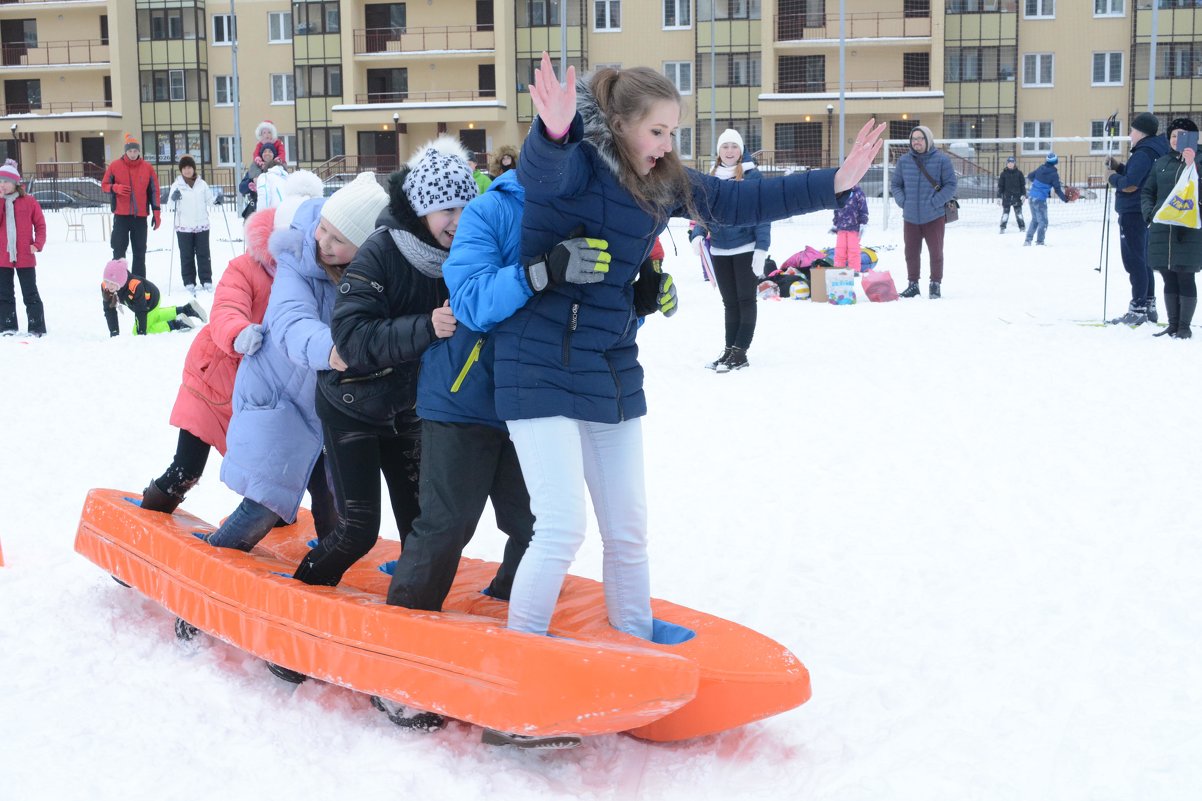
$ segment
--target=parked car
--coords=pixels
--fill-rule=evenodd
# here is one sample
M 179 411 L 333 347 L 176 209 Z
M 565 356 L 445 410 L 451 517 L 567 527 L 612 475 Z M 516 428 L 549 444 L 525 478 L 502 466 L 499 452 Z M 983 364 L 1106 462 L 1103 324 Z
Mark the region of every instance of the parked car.
M 30 193 L 38 202 L 41 207 L 46 210 L 59 210 L 65 208 L 88 208 L 101 207 L 101 204 L 62 190 L 43 189 L 34 191 Z

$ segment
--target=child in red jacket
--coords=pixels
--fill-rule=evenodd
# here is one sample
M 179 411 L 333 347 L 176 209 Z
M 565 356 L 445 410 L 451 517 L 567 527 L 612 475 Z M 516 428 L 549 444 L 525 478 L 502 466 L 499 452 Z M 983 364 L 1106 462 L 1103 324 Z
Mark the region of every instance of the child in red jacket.
M 255 134 L 257 141 L 253 154 L 252 161 L 261 171 L 267 169 L 262 153 L 263 148 L 270 146 L 274 154 L 276 163 L 282 165 L 286 164 L 286 155 L 283 142 L 279 140 L 277 127 L 269 120 L 264 120 L 255 128 Z
M 46 225 L 42 210 L 36 199 L 26 193 L 15 161 L 8 159 L 0 169 L 0 334 L 12 336 L 18 329 L 14 282 L 14 277 L 18 277 L 28 318 L 28 333 L 39 338 L 46 333 L 43 305 L 36 286 L 36 254 L 43 250 L 46 240 Z

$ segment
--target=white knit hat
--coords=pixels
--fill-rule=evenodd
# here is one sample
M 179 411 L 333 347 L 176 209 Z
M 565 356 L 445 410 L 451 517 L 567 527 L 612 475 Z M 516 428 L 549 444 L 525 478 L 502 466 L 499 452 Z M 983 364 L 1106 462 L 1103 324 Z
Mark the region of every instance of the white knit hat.
M 717 145 L 719 148 L 726 143 L 734 143 L 739 147 L 740 151 L 744 151 L 744 142 L 739 132 L 733 129 L 725 129 L 718 138 Z
M 255 135 L 256 139 L 262 136 L 264 131 L 270 131 L 272 140 L 278 139 L 278 130 L 272 121 L 268 120 L 264 120 L 258 124 L 255 130 Z
M 354 180 L 337 191 L 326 201 L 321 210 L 321 216 L 332 225 L 349 241 L 357 247 L 361 246 L 375 229 L 377 218 L 388 204 L 388 194 L 379 184 L 373 171 L 358 174 Z
M 18 167 L 17 162 L 12 159 L 7 159 L 4 164 L 0 168 L 0 179 L 9 180 L 17 184 L 21 183 L 22 179 Z
M 323 197 L 324 186 L 316 174 L 307 170 L 295 170 L 285 181 L 281 193 L 282 199 L 277 206 L 274 224 L 275 230 L 289 228 L 296 212 L 303 203 L 310 199 Z
M 402 189 L 418 217 L 423 217 L 432 212 L 446 209 L 461 208 L 477 196 L 479 190 L 467 161 L 468 154 L 459 142 L 447 136 L 441 136 L 419 149 L 416 155 L 408 163 L 410 170 L 403 181 Z

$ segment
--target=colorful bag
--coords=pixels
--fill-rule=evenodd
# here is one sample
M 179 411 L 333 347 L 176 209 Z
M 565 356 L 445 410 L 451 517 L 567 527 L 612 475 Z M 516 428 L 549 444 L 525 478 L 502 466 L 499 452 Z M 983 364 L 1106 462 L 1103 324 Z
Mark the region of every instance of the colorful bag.
M 1195 229 L 1202 227 L 1198 206 L 1198 172 L 1195 164 L 1191 162 L 1169 195 L 1153 217 L 1153 222 L 1179 226 Z
M 869 300 L 875 302 L 898 301 L 899 295 L 888 270 L 862 273 L 862 289 Z
M 780 266 L 782 270 L 792 267 L 799 269 L 809 268 L 815 260 L 820 259 L 824 257 L 824 252 L 811 246 L 807 246 L 803 250 L 795 253 L 783 262 Z
M 855 272 L 849 269 L 842 268 L 826 270 L 826 282 L 828 302 L 833 305 L 851 305 L 856 303 L 855 282 Z

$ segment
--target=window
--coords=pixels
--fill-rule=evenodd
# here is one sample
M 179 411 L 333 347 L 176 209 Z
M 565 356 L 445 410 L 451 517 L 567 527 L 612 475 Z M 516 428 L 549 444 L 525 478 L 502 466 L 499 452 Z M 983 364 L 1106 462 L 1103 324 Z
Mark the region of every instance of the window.
M 994 13 L 998 12 L 1013 13 L 1017 10 L 1017 0 L 948 0 L 946 8 L 948 14 L 969 13 Z
M 1158 45 L 1156 52 L 1156 78 L 1189 78 L 1202 77 L 1202 41 L 1165 42 Z M 1149 45 L 1145 43 L 1139 43 L 1135 45 L 1132 64 L 1136 80 L 1144 80 L 1148 79 Z
M 402 102 L 408 98 L 408 73 L 407 68 L 393 68 L 391 69 L 370 69 L 366 70 L 368 98 L 367 103 L 389 103 Z
M 335 128 L 317 128 L 299 129 L 297 137 L 300 143 L 300 158 L 295 160 L 313 163 L 318 163 L 326 161 L 332 158 L 345 155 L 345 136 L 343 127 Z
M 680 94 L 685 95 L 693 94 L 693 86 L 692 74 L 693 68 L 692 61 L 678 61 L 676 62 L 664 62 L 664 74 L 673 82 Z
M 40 80 L 35 79 L 4 80 L 5 109 L 7 114 L 21 114 L 42 108 L 41 101 Z
M 761 0 L 711 0 L 701 0 L 697 7 L 698 21 L 710 21 L 711 4 L 714 8 L 713 15 L 716 20 L 741 19 L 759 20 L 761 16 Z
M 930 16 L 930 0 L 904 0 L 903 7 L 903 14 L 905 18 L 926 18 Z
M 168 70 L 169 88 L 169 99 L 172 101 L 182 101 L 186 99 L 185 94 L 184 70 Z
M 1014 46 L 1001 47 L 970 47 L 948 48 L 945 60 L 945 80 L 952 82 L 979 82 L 1014 81 L 1017 54 Z
M 1023 87 L 1053 86 L 1053 54 L 1049 53 L 1040 54 L 1024 54 L 1023 71 Z
M 1054 18 L 1055 14 L 1055 0 L 1025 0 L 1024 7 L 1024 16 L 1028 18 Z
M 316 65 L 314 66 L 298 66 L 295 71 L 295 96 L 299 98 L 312 97 L 342 97 L 342 65 Z
M 716 76 L 717 86 L 759 86 L 761 81 L 760 51 L 739 53 L 718 53 L 712 63 L 710 53 L 703 53 L 699 56 L 697 86 L 702 87 L 710 87 L 715 85 L 713 81 Z
M 269 43 L 284 43 L 291 42 L 292 38 L 292 16 L 290 12 L 268 12 Z
M 827 140 L 824 136 L 828 125 L 824 122 L 797 122 L 795 123 L 778 123 L 774 125 L 776 151 L 778 162 L 784 160 L 801 165 L 816 166 L 825 164 L 827 160 L 825 156 Z
M 664 7 L 663 12 L 663 27 L 667 29 L 686 29 L 691 27 L 691 0 L 663 0 Z
M 1105 131 L 1106 120 L 1090 120 L 1090 134 L 1091 138 L 1090 147 L 1090 152 L 1094 154 L 1108 153 L 1115 149 L 1113 134 L 1110 138 Z M 1116 127 L 1114 134 L 1117 134 L 1120 129 Z
M 224 15 L 213 15 L 212 19 L 213 45 L 231 45 L 236 37 L 236 19 L 231 15 L 226 14 Z
M 293 75 L 289 73 L 282 73 L 270 75 L 271 85 L 271 104 L 289 104 L 295 102 Z
M 930 54 L 926 52 L 915 52 L 913 53 L 903 53 L 903 88 L 930 88 Z
M 1109 16 L 1124 16 L 1124 0 L 1094 0 L 1094 17 Z
M 694 158 L 693 140 L 693 129 L 689 127 L 680 127 L 673 133 L 674 139 L 674 147 L 676 148 L 679 158 L 686 160 L 690 160 Z
M 814 56 L 778 56 L 778 91 L 784 93 L 814 93 L 826 91 L 825 74 L 825 57 L 820 55 Z
M 194 39 L 198 36 L 197 13 L 192 9 L 142 9 L 137 12 L 137 28 L 139 40 L 167 40 Z M 107 40 L 108 36 L 108 25 L 106 16 L 101 16 L 101 38 Z
M 198 81 L 207 82 L 207 76 L 195 70 L 148 70 L 140 72 L 140 94 L 142 102 L 155 102 L 182 101 L 191 99 L 208 100 L 207 84 L 203 88 L 198 85 Z
M 1034 153 L 1051 151 L 1052 121 L 1024 121 L 1022 137 L 1028 140 L 1022 143 L 1022 149 L 1024 153 Z
M 621 31 L 621 0 L 594 0 L 594 31 Z
M 192 154 L 201 164 L 209 160 L 208 136 L 203 136 L 199 130 L 188 130 L 186 131 L 157 131 L 144 134 L 144 156 L 147 161 L 164 164 L 174 164 L 183 153 Z
M 305 2 L 293 4 L 293 26 L 294 34 L 298 35 L 340 33 L 340 14 L 338 2 Z
M 228 106 L 233 105 L 236 91 L 234 76 L 224 75 L 215 76 L 215 105 L 220 106 Z
M 1092 76 L 1092 85 L 1123 85 L 1123 54 L 1120 50 L 1115 52 L 1093 53 Z
M 218 166 L 235 166 L 235 137 L 231 135 L 219 135 L 217 138 L 217 162 Z
M 297 152 L 296 147 L 296 136 L 291 134 L 279 134 L 278 139 L 282 142 L 285 154 L 294 164 Z

